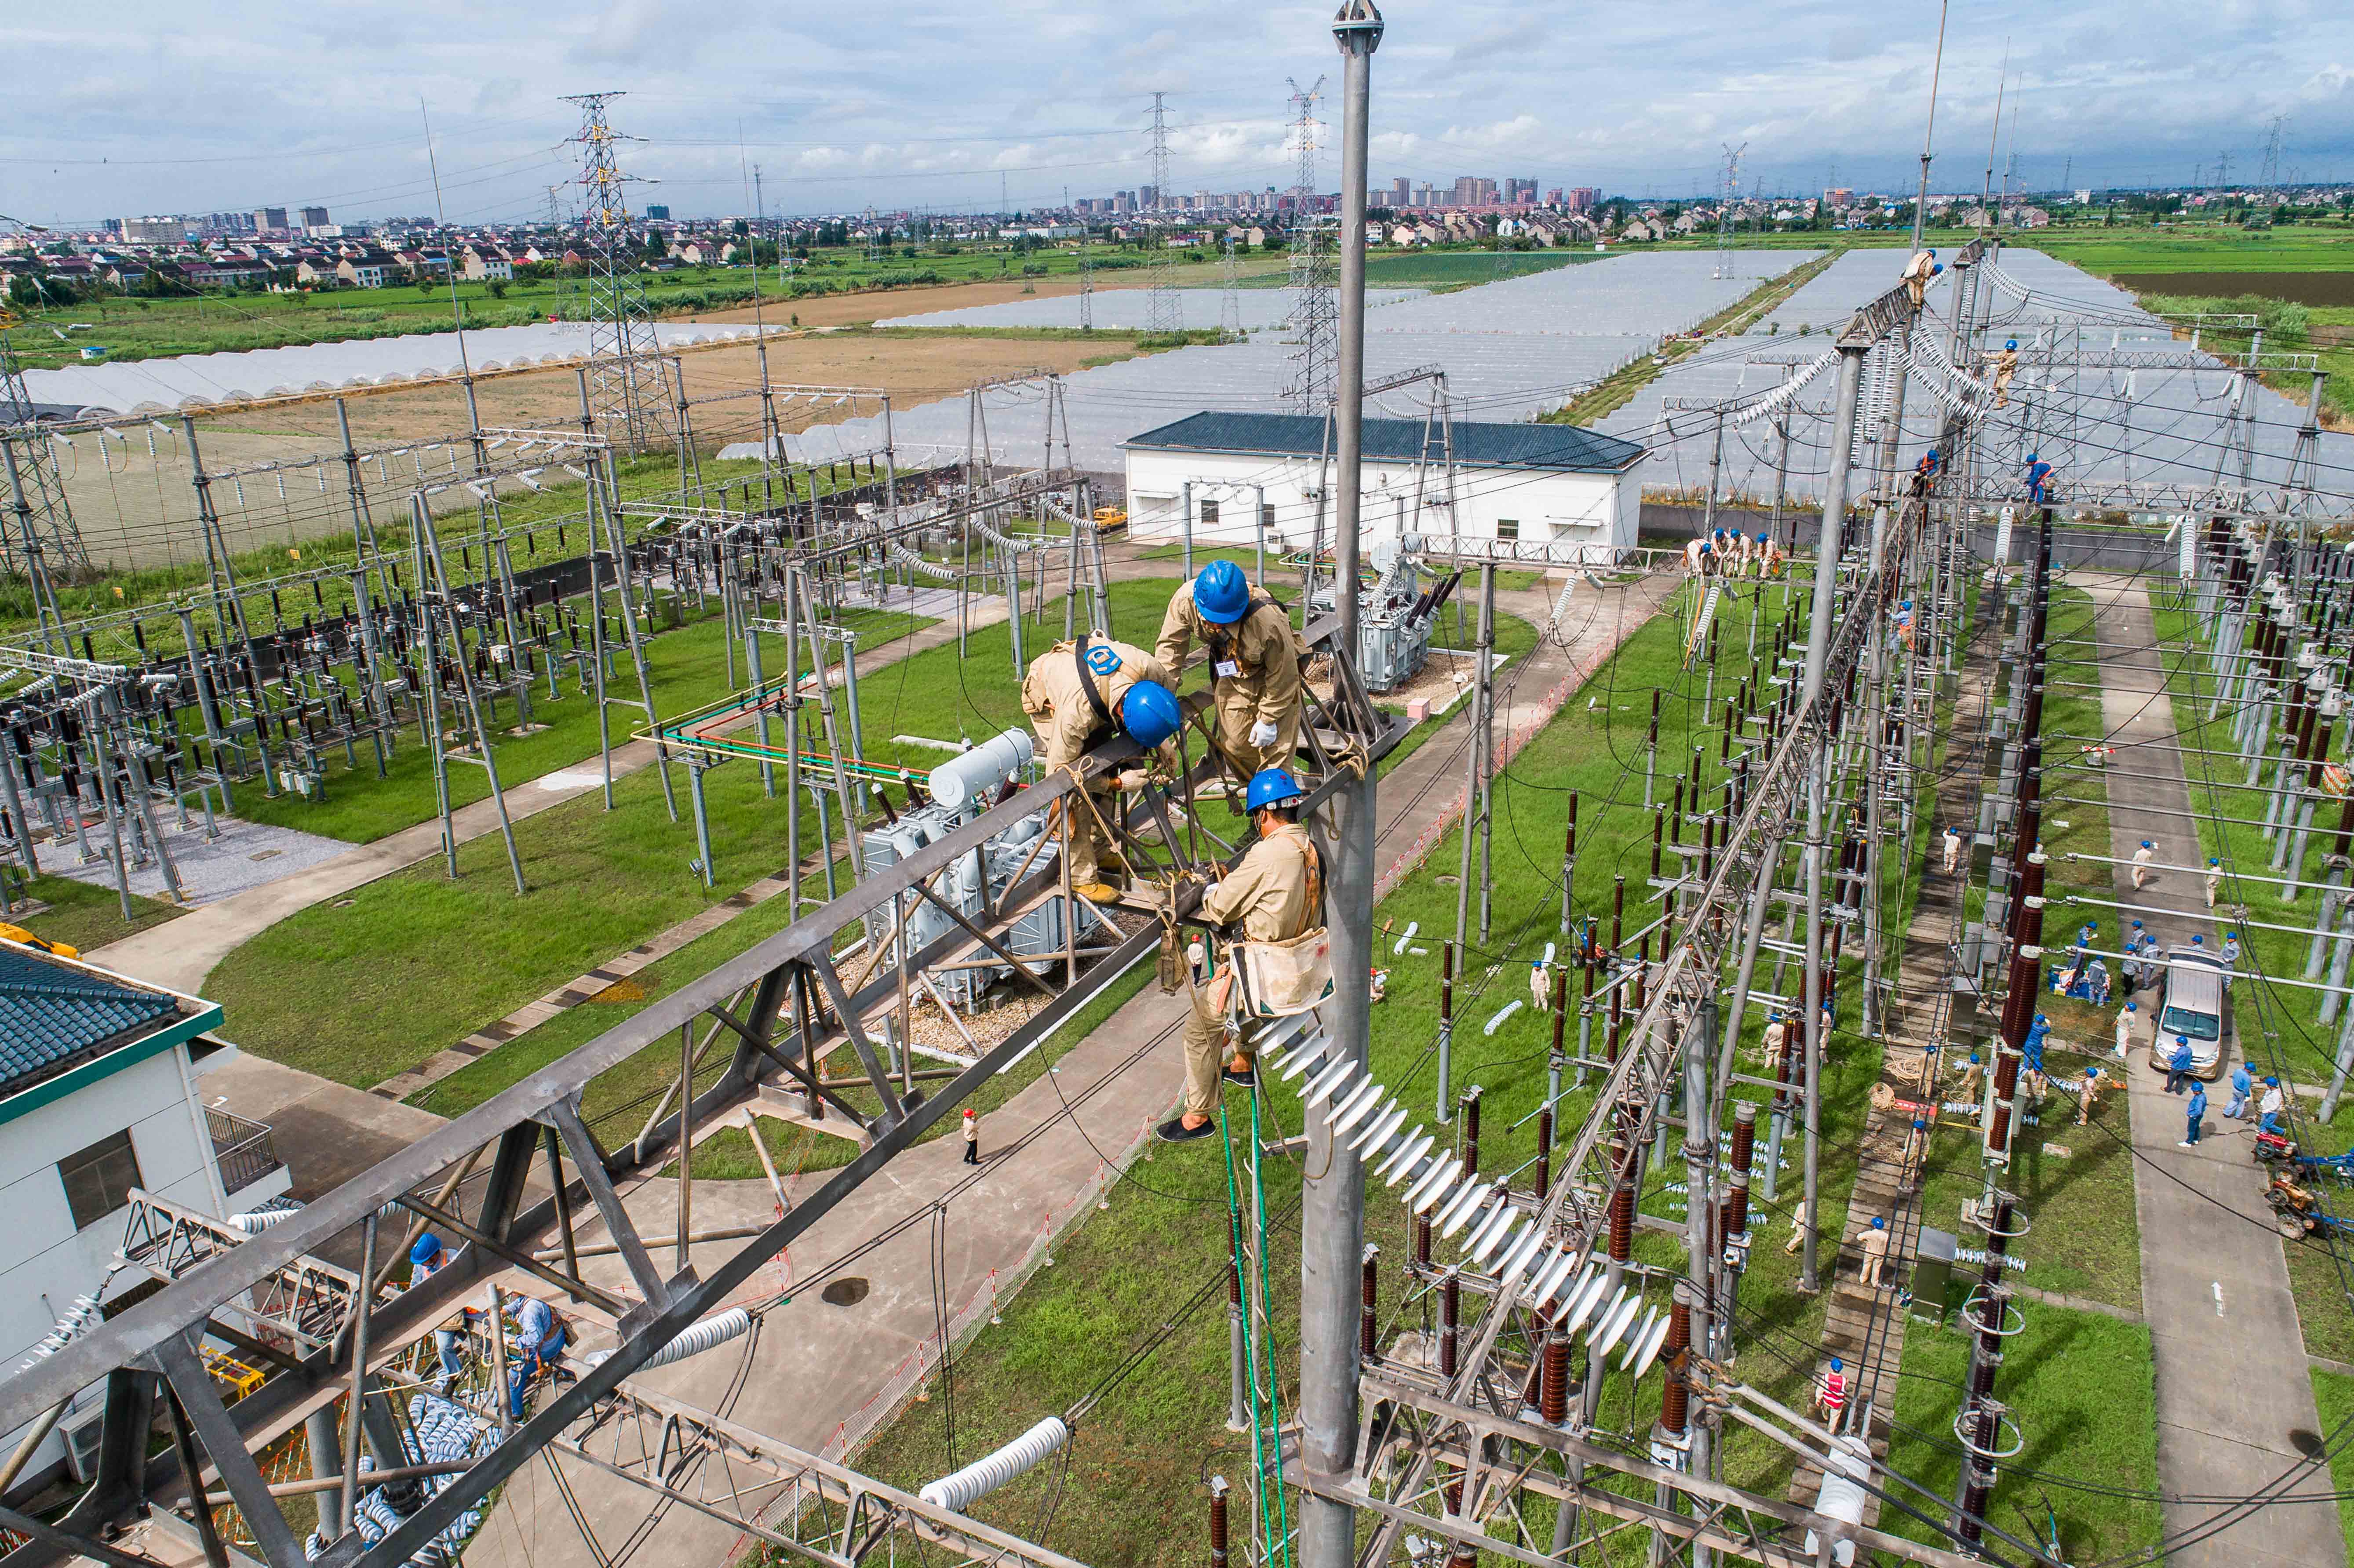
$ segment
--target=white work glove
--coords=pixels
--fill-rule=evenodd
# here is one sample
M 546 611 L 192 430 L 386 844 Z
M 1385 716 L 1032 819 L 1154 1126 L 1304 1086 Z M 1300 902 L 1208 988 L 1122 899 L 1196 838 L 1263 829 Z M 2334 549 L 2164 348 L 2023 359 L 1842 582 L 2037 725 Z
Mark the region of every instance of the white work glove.
M 1147 771 L 1141 768 L 1126 770 L 1118 776 L 1118 787 L 1123 792 L 1130 794 L 1140 793 L 1146 787 L 1148 776 Z
M 1249 739 L 1251 745 L 1257 747 L 1264 747 L 1273 745 L 1278 737 L 1278 728 L 1275 722 L 1261 720 L 1255 724 L 1250 733 Z

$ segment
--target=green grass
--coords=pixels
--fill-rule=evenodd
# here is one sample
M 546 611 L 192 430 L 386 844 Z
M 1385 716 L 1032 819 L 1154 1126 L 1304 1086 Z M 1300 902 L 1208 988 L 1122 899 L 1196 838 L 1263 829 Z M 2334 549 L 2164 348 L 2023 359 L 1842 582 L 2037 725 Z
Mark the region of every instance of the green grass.
M 2056 1516 L 2062 1560 L 2083 1563 L 2109 1562 L 2155 1542 L 2161 1536 L 2161 1510 L 2154 1497 L 2117 1497 L 2065 1484 L 2154 1493 L 2158 1485 L 2151 1344 L 2147 1329 L 2102 1316 L 2027 1303 L 2020 1332 L 2007 1340 L 1995 1393 L 2007 1407 L 2027 1446 L 2001 1467 L 1988 1516 L 1992 1523 L 2027 1540 L 2045 1539 L 2049 1513 Z M 1964 1332 L 1914 1324 L 1907 1331 L 1889 1462 L 1892 1467 L 1943 1497 L 1952 1497 L 1957 1483 L 1957 1446 L 1951 1433 L 1968 1365 L 1969 1338 Z M 1883 1507 L 1879 1528 L 1915 1541 L 1948 1544 L 1926 1526 Z M 1915 1506 L 1934 1512 L 1917 1495 L 1907 1494 Z
M 2354 1420 L 2354 1377 L 2313 1367 L 2310 1375 L 2319 1414 L 2321 1435 L 2327 1439 Z M 2335 1489 L 2341 1494 L 2337 1504 L 2342 1531 L 2349 1546 L 2349 1556 L 2354 1556 L 2354 1444 L 2340 1438 L 2331 1444 L 2330 1472 Z
M 2354 264 L 2354 230 L 2336 226 L 2297 225 L 2251 230 L 2210 223 L 2173 228 L 2085 228 L 2036 232 L 2019 241 L 2097 274 L 2221 271 L 2337 271 Z
M 1129 1352 L 1160 1341 L 1080 1429 L 1051 1544 L 1084 1559 L 1152 1565 L 1194 1561 L 1196 1536 L 1168 1522 L 1190 1518 L 1211 1472 L 1246 1485 L 1249 1457 L 1224 1429 L 1225 1333 L 1220 1290 L 1198 1311 L 1185 1304 L 1224 1273 L 1225 1170 L 1216 1145 L 1151 1150 L 1110 1193 L 1112 1216 L 1096 1216 L 1055 1245 L 1055 1267 L 1036 1277 L 954 1363 L 956 1454 L 961 1462 L 1110 1378 Z M 1614 873 L 1629 876 L 1629 927 L 1641 923 L 1650 817 L 1640 806 L 1642 738 L 1653 684 L 1668 689 L 1660 740 L 1663 780 L 1697 736 L 1693 677 L 1681 673 L 1677 618 L 1669 613 L 1642 627 L 1585 687 L 1593 708 L 1573 700 L 1516 759 L 1497 796 L 1495 929 L 1475 948 L 1458 994 L 1455 1085 L 1483 1087 L 1483 1169 L 1505 1173 L 1532 1156 L 1533 1127 L 1513 1125 L 1543 1097 L 1549 1021 L 1523 1010 L 1490 1037 L 1480 1030 L 1503 1001 L 1523 995 L 1527 959 L 1558 934 L 1557 849 L 1567 789 L 1581 791 L 1578 908 L 1606 913 Z M 1448 833 L 1375 913 L 1378 930 L 1420 922 L 1426 956 L 1376 951 L 1391 970 L 1386 999 L 1374 1012 L 1374 1075 L 1417 1107 L 1432 1097 L 1439 938 L 1452 930 L 1458 835 Z M 1782 1249 L 1798 1192 L 1797 1148 L 1791 1144 L 1777 1204 L 1754 1202 L 1752 1266 L 1743 1286 L 1741 1367 L 1747 1381 L 1793 1404 L 1802 1403 L 1822 1329 L 1822 1300 L 1796 1293 L 1797 1259 Z M 1838 1234 L 1868 1089 L 1880 1070 L 1877 1044 L 1854 1033 L 1858 987 L 1848 986 L 1840 1034 L 1826 1066 L 1822 1227 Z M 936 1382 L 929 1399 L 886 1427 L 859 1462 L 869 1472 L 905 1485 L 941 1473 L 948 1462 L 948 1385 Z M 1297 1170 L 1278 1160 L 1268 1179 L 1273 1322 L 1287 1414 L 1294 1393 Z M 1410 1237 L 1395 1193 L 1375 1191 L 1367 1202 L 1367 1238 L 1382 1247 L 1384 1334 L 1428 1324 L 1430 1302 L 1399 1308 Z M 1773 1492 L 1787 1482 L 1787 1452 L 1736 1430 L 1725 1456 L 1728 1480 Z M 1034 1534 L 1055 1478 L 1042 1473 L 975 1505 L 980 1517 Z M 1656 1413 L 1656 1385 L 1634 1391 L 1617 1376 L 1605 1388 L 1602 1422 L 1638 1438 Z M 1672 1267 L 1680 1257 L 1667 1239 L 1638 1232 L 1638 1256 Z M 1574 1128 L 1591 1107 L 1590 1090 L 1565 1096 L 1562 1124 Z M 1297 1099 L 1278 1091 L 1266 1100 L 1287 1129 L 1297 1128 Z M 1646 1211 L 1672 1214 L 1675 1203 L 1654 1175 Z M 1730 688 L 1731 660 L 1718 680 L 1720 700 Z
M 133 918 L 126 923 L 122 917 L 119 894 L 111 884 L 89 884 L 59 875 L 45 875 L 33 881 L 28 894 L 50 907 L 34 917 L 0 916 L 7 922 L 22 926 L 44 940 L 63 944 L 85 953 L 186 913 L 175 906 L 133 895 Z M 51 858 L 71 854 L 71 850 L 55 844 L 41 853 Z
M 351 907 L 315 906 L 278 924 L 229 956 L 212 981 L 239 1040 L 262 1054 L 364 1087 L 411 1066 L 482 1025 L 784 864 L 784 802 L 765 799 L 753 764 L 735 761 L 706 776 L 716 887 L 706 892 L 687 867 L 695 853 L 683 766 L 673 768 L 683 821 L 671 822 L 653 768 L 616 784 L 616 810 L 608 816 L 596 791 L 515 824 L 531 893 L 516 900 L 495 832 L 461 847 L 461 879 L 447 881 L 439 857 L 357 890 Z M 1008 627 L 975 631 L 967 658 L 951 642 L 863 678 L 860 691 L 869 758 L 928 767 L 939 753 L 892 744 L 895 734 L 983 738 L 1024 723 L 1011 667 Z M 1114 620 L 1133 624 L 1156 612 L 1174 584 L 1145 581 L 1113 586 Z M 1028 648 L 1034 655 L 1060 631 L 1060 604 L 1049 604 L 1044 620 L 1031 618 Z M 816 850 L 815 812 L 804 810 L 803 853 Z

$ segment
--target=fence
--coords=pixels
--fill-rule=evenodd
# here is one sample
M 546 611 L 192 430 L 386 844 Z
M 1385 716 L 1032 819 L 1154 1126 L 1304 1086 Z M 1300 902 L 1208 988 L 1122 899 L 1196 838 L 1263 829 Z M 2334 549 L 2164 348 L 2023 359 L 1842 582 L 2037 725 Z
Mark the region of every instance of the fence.
M 283 1162 L 275 1153 L 270 1127 L 215 1107 L 207 1107 L 206 1117 L 216 1163 L 226 1192 L 235 1193 L 248 1188 L 282 1167 Z

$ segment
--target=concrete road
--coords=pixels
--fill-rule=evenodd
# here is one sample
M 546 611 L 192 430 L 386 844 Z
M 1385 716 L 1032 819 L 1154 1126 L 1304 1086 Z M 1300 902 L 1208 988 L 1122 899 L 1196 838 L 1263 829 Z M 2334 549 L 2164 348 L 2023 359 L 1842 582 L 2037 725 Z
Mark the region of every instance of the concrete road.
M 2169 1096 L 2138 1052 L 2127 1068 L 2144 1304 L 2154 1343 L 2159 1483 L 2169 1496 L 2243 1496 L 2270 1486 L 2287 1492 L 2328 1492 L 2329 1470 L 2309 1465 L 2297 1441 L 2321 1430 L 2282 1245 L 2263 1196 L 2265 1177 L 2248 1157 L 2253 1125 L 2222 1118 L 2228 1094 L 2211 1086 L 2204 1140 L 2185 1150 L 2185 1097 Z M 2138 578 L 2072 571 L 2067 581 L 2094 597 L 2105 726 L 2121 755 L 2105 779 L 2115 855 L 2126 862 L 2144 839 L 2157 843 L 2159 862 L 2196 865 L 2203 860 L 2190 821 L 2178 814 L 2193 807 L 2178 753 L 2161 747 L 2177 737 L 2147 591 Z M 2168 1556 L 2180 1568 L 2339 1568 L 2348 1559 L 2335 1504 L 2271 1505 Z M 2127 863 L 2115 873 L 2119 900 L 2181 910 L 2203 906 L 2203 887 L 2191 873 L 2157 872 L 2137 895 Z M 2163 943 L 2219 938 L 2213 922 L 2140 914 Z M 2201 1528 L 2227 1511 L 2210 1505 L 2167 1502 L 2163 1520 L 2169 1539 Z M 2152 1012 L 2159 993 L 2143 991 L 2138 1012 Z M 2122 912 L 2104 927 L 2136 917 Z

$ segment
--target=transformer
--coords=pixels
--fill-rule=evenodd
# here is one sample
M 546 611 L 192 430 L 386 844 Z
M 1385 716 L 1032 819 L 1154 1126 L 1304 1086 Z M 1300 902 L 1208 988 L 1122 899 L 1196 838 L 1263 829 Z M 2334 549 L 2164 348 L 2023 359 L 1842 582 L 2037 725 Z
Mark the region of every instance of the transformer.
M 982 816 L 1027 767 L 1034 752 L 1028 731 L 1013 729 L 932 770 L 928 784 L 931 804 L 901 811 L 896 822 L 869 829 L 861 837 L 869 873 L 907 858 Z M 1047 832 L 1044 810 L 1025 815 L 973 853 L 950 863 L 935 877 L 931 889 L 940 901 L 978 924 L 987 902 L 1000 897 L 1016 878 L 1055 870 L 1062 849 L 1058 842 L 1038 842 Z M 1057 893 L 1015 922 L 999 939 L 1010 952 L 1023 958 L 1061 954 L 1066 945 L 1065 899 Z M 992 983 L 1010 975 L 1010 966 L 995 964 L 974 968 L 943 969 L 930 977 L 939 994 L 959 1009 L 971 1010 Z M 915 953 L 960 928 L 941 907 L 910 895 L 904 901 L 907 950 Z M 867 917 L 869 942 L 890 945 L 895 916 L 888 908 Z M 1079 932 L 1083 937 L 1104 924 L 1082 900 Z

